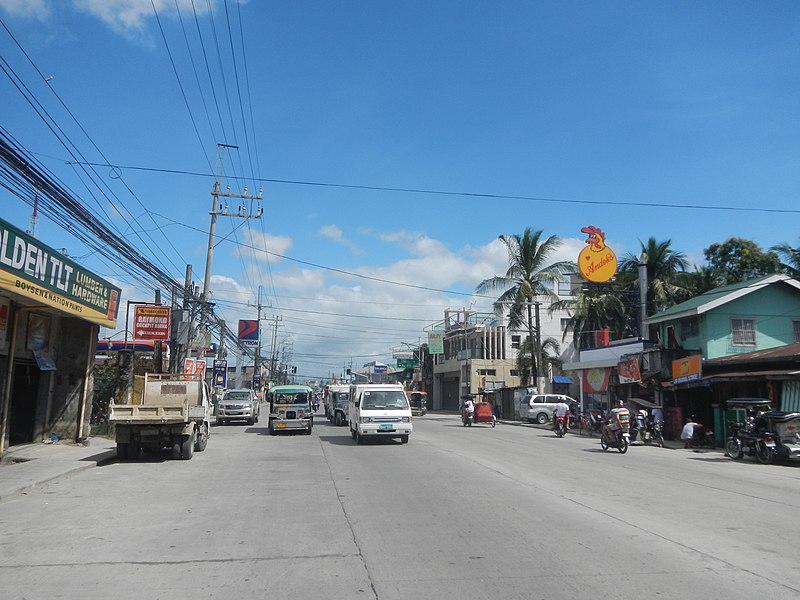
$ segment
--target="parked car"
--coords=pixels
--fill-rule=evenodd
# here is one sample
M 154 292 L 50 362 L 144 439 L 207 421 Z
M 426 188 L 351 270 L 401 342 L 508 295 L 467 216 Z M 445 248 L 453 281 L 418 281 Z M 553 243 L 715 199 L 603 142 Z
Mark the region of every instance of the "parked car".
M 571 408 L 577 406 L 577 401 L 569 396 L 558 394 L 530 394 L 521 398 L 519 404 L 515 410 L 519 419 L 526 420 L 531 423 L 544 424 L 551 421 L 556 404 L 563 402 L 567 403 Z
M 260 403 L 252 389 L 241 388 L 243 389 L 232 389 L 226 390 L 221 400 L 217 403 L 216 422 L 218 425 L 234 421 L 245 421 L 252 426 L 259 421 L 260 411 Z

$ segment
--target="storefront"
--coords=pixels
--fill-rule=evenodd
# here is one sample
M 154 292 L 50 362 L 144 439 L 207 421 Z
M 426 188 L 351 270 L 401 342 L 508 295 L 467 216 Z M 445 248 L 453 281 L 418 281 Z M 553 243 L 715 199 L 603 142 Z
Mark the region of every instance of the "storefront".
M 11 445 L 42 441 L 54 435 L 61 439 L 80 441 L 87 436 L 92 401 L 92 371 L 99 326 L 115 327 L 121 290 L 0 218 L 0 456 Z

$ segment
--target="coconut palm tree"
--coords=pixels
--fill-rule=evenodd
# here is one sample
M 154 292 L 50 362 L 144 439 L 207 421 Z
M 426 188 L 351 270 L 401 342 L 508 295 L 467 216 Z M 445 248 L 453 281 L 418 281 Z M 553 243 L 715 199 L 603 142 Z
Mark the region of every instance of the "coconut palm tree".
M 519 373 L 520 381 L 520 386 L 527 386 L 531 380 L 531 368 L 532 362 L 531 358 L 534 354 L 533 349 L 533 341 L 529 336 L 521 343 L 516 360 L 516 368 Z M 556 339 L 549 337 L 542 341 L 542 360 L 544 367 L 543 371 L 547 371 L 547 365 L 550 365 L 554 371 L 559 371 L 563 363 L 560 357 L 560 345 Z
M 509 265 L 505 275 L 492 277 L 481 282 L 477 287 L 476 292 L 481 295 L 493 290 L 504 290 L 494 303 L 495 313 L 502 314 L 508 312 L 510 329 L 520 329 L 525 325 L 536 351 L 531 353 L 530 362 L 533 380 L 538 382 L 539 372 L 537 357 L 541 350 L 534 335 L 533 307 L 537 297 L 544 297 L 557 302 L 557 298 L 552 289 L 554 283 L 563 280 L 565 275 L 578 272 L 574 262 L 564 261 L 549 263 L 550 257 L 560 244 L 560 239 L 554 235 L 542 241 L 542 230 L 534 231 L 530 228 L 526 228 L 522 235 L 500 235 L 499 240 L 505 244 L 508 252 Z
M 620 261 L 618 281 L 622 284 L 625 289 L 638 290 L 639 282 L 638 267 L 642 259 L 645 265 L 647 278 L 647 314 L 652 315 L 674 304 L 678 299 L 685 297 L 686 291 L 680 284 L 678 274 L 686 271 L 688 264 L 685 254 L 670 248 L 671 240 L 657 241 L 651 236 L 646 243 L 641 243 L 641 253 L 637 255 L 629 253 Z
M 608 328 L 614 338 L 622 338 L 634 333 L 636 326 L 635 312 L 629 310 L 624 296 L 611 290 L 603 290 L 595 285 L 582 291 L 575 299 L 563 299 L 551 305 L 550 310 L 567 310 L 571 316 L 567 322 L 562 339 L 562 342 L 572 332 L 573 342 L 577 349 L 584 349 L 594 346 L 594 333 Z
M 800 277 L 800 246 L 794 248 L 786 242 L 770 247 L 770 251 L 775 252 L 779 257 L 781 261 L 781 266 L 786 274 L 796 279 Z

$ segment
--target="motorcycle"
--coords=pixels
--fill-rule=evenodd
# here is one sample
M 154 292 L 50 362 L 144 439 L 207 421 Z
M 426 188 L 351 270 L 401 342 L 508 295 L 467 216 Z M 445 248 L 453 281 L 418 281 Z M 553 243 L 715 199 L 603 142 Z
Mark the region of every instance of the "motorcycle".
M 649 423 L 645 432 L 645 443 L 655 444 L 659 447 L 664 447 L 663 426 L 663 422 L 659 421 L 654 423 Z
M 768 429 L 773 423 L 759 415 L 770 414 L 758 412 L 769 408 L 771 401 L 767 399 L 736 398 L 726 401 L 727 409 L 745 409 L 748 413 L 744 421 L 730 424 L 730 435 L 727 440 L 725 448 L 727 456 L 734 460 L 741 460 L 745 455 L 753 456 L 762 464 L 769 464 L 774 456 L 777 448 L 776 435 Z
M 554 416 L 554 427 L 553 429 L 557 437 L 563 437 L 567 433 L 569 426 L 568 422 L 569 416 Z
M 463 426 L 469 426 L 471 427 L 474 421 L 474 412 L 465 412 L 462 416 L 462 422 Z
M 581 432 L 585 430 L 591 437 L 595 433 L 602 433 L 602 427 L 603 415 L 601 411 L 595 410 L 590 410 L 590 411 L 581 415 Z
M 757 431 L 754 423 L 750 422 L 731 424 L 731 434 L 726 443 L 726 455 L 735 460 L 741 460 L 745 455 L 754 456 L 760 464 L 770 464 L 776 450 L 776 442 L 773 433 Z
M 604 433 L 601 437 L 600 443 L 603 450 L 606 451 L 610 448 L 616 448 L 622 454 L 627 452 L 630 441 L 630 435 L 628 431 L 624 429 L 619 429 L 612 432 L 613 434 L 613 439 L 609 441 Z
M 706 427 L 700 426 L 695 428 L 693 436 L 689 443 L 689 448 L 704 448 L 702 447 L 712 448 L 716 448 L 716 441 L 713 430 Z

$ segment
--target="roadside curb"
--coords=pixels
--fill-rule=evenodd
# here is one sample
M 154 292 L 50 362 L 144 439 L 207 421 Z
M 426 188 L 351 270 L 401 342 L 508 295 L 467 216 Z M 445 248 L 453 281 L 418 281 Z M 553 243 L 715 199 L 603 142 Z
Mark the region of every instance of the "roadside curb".
M 116 450 L 104 450 L 91 457 L 80 459 L 77 464 L 73 463 L 74 466 L 67 467 L 38 476 L 33 475 L 27 482 L 19 484 L 18 486 L 0 493 L 0 503 L 4 502 L 16 497 L 27 494 L 37 488 L 59 481 L 67 479 L 75 475 L 103 464 L 109 463 L 116 459 Z M 14 466 L 7 465 L 3 468 L 14 468 Z M 33 459 L 36 460 L 48 460 L 46 459 Z M 19 468 L 25 468 L 21 464 Z

